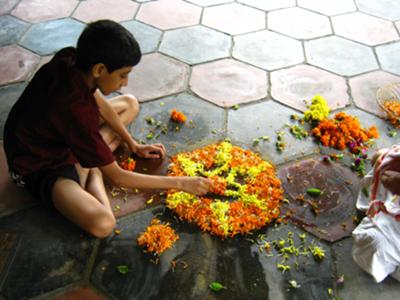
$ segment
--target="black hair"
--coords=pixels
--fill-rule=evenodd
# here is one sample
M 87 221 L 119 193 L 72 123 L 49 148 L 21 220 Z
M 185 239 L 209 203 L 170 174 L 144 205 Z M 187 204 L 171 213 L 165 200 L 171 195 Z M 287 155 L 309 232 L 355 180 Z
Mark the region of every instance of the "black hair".
M 85 72 L 89 71 L 96 63 L 103 63 L 106 67 L 109 73 L 123 67 L 138 65 L 142 55 L 139 44 L 131 33 L 124 27 L 118 23 L 110 20 L 100 20 L 88 24 L 79 37 L 77 44 L 77 57 L 76 64 L 79 69 Z

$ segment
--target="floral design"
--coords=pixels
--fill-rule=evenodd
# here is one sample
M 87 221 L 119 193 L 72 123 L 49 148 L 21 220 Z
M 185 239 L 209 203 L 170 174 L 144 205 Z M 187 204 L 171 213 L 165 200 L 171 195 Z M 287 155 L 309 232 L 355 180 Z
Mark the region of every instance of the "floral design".
M 191 152 L 181 153 L 173 157 L 169 170 L 169 176 L 204 176 L 209 178 L 214 182 L 211 191 L 214 195 L 215 199 L 206 196 L 200 197 L 180 191 L 169 190 L 166 200 L 167 207 L 177 213 L 181 219 L 198 225 L 202 230 L 223 238 L 232 237 L 238 234 L 245 234 L 269 224 L 280 215 L 280 207 L 283 197 L 283 192 L 280 181 L 275 175 L 274 167 L 262 159 L 256 153 L 234 146 L 228 142 L 216 143 Z

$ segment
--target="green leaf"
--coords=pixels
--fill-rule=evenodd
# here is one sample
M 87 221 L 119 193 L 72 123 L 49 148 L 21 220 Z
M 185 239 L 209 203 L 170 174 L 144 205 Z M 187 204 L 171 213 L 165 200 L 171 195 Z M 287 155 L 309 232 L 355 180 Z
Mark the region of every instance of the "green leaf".
M 209 288 L 214 291 L 217 292 L 218 292 L 223 289 L 225 289 L 227 288 L 220 283 L 218 282 L 213 282 L 209 284 Z
M 124 265 L 120 265 L 116 267 L 119 273 L 124 274 L 122 275 L 126 275 L 129 271 L 129 270 L 128 266 Z

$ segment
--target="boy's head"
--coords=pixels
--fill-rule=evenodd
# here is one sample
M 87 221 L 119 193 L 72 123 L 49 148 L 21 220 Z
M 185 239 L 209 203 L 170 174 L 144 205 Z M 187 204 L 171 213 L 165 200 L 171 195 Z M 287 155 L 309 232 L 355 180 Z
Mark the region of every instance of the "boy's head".
M 109 75 L 115 71 L 123 79 L 127 82 L 127 76 L 133 66 L 138 64 L 142 56 L 140 48 L 138 43 L 133 36 L 128 30 L 118 23 L 110 20 L 100 20 L 89 24 L 80 35 L 77 44 L 77 57 L 76 64 L 78 68 L 85 73 L 92 72 L 96 76 L 100 72 L 105 72 Z M 114 89 L 119 89 L 119 86 Z

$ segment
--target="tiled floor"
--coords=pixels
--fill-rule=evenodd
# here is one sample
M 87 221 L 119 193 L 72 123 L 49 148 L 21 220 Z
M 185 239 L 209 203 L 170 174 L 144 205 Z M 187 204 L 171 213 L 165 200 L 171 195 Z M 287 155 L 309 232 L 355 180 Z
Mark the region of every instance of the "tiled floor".
M 289 224 L 259 230 L 270 240 L 285 239 L 291 231 L 296 235 L 307 231 L 307 240 L 313 240 L 326 250 L 326 257 L 321 263 L 302 256 L 297 262 L 299 267 L 283 273 L 276 268 L 280 256 L 267 256 L 251 241 L 255 236 L 222 241 L 177 220 L 161 203 L 158 196 L 150 206 L 144 202 L 159 191 L 120 191 L 115 197 L 110 193 L 121 233 L 101 241 L 89 237 L 56 213 L 38 206 L 31 197 L 13 185 L 7 175 L 4 151 L 0 151 L 0 299 L 140 299 L 318 299 L 398 299 L 400 284 L 390 278 L 378 285 L 356 266 L 351 257 L 351 230 L 357 225 L 352 221 L 356 213 L 354 203 L 360 180 L 347 168 L 351 162 L 349 157 L 327 168 L 320 163 L 321 155 L 334 151 L 318 145 L 309 138 L 301 142 L 288 133 L 284 136 L 288 147 L 281 154 L 275 150 L 276 130 L 284 130 L 292 114 L 306 110 L 304 100 L 318 94 L 324 95 L 333 110 L 343 110 L 358 117 L 364 126 L 377 125 L 380 132 L 375 148 L 400 142 L 400 134 L 393 138 L 387 135 L 389 126 L 375 100 L 375 93 L 380 86 L 400 80 L 400 2 L 396 0 L 170 0 L 0 0 L 0 140 L 8 112 L 36 70 L 60 48 L 73 45 L 87 22 L 103 18 L 110 18 L 123 24 L 138 40 L 144 54 L 142 61 L 131 74 L 129 85 L 122 91 L 134 94 L 142 102 L 140 115 L 129 131 L 138 139 L 146 141 L 148 132 L 157 133 L 158 129 L 144 121 L 148 116 L 165 123 L 169 130 L 167 135 L 161 134 L 157 140 L 165 144 L 170 155 L 228 138 L 235 144 L 254 150 L 276 165 L 288 198 L 294 198 L 305 177 L 311 182 L 327 185 L 325 210 L 317 216 L 293 204 L 285 208 L 301 210 Z M 136 238 L 156 213 L 171 222 L 181 238 L 174 248 L 164 253 L 158 265 L 153 265 L 136 245 Z M 137 171 L 152 174 L 165 174 L 169 160 L 158 162 L 139 161 Z M 192 121 L 178 130 L 168 122 L 169 112 L 173 107 L 183 111 Z M 218 293 L 212 292 L 207 286 L 212 281 L 222 281 L 228 288 Z M 116 271 L 116 265 L 127 265 L 131 271 L 124 275 Z M 272 140 L 253 145 L 254 138 L 269 135 Z M 289 288 L 288 280 L 296 280 L 300 288 Z M 336 278 L 345 275 L 345 284 L 336 284 Z M 288 181 L 289 175 L 300 180 Z

